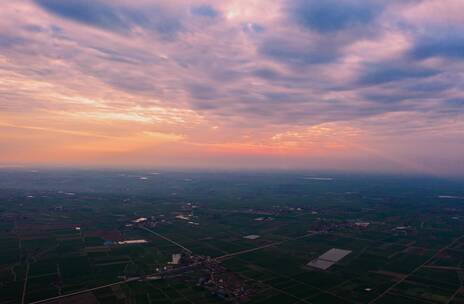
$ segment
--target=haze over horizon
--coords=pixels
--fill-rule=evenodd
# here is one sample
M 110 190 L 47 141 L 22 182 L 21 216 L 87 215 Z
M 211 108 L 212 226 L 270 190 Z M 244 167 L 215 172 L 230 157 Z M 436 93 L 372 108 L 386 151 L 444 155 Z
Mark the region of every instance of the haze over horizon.
M 0 166 L 149 167 L 232 169 L 296 169 L 417 173 L 448 175 L 464 175 L 464 16 L 464 2 L 460 0 L 284 0 L 274 1 L 252 0 L 197 1 L 59 0 L 21 0 L 4 2 L 0 14 Z

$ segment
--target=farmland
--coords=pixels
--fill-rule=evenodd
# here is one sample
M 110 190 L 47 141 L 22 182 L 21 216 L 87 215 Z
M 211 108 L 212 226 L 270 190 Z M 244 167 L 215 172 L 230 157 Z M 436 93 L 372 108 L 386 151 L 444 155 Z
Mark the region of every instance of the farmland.
M 464 181 L 419 177 L 373 176 L 332 174 L 330 179 L 314 173 L 267 173 L 159 172 L 135 171 L 5 170 L 0 172 L 0 303 L 223 303 L 228 301 L 243 303 L 464 303 L 464 221 Z M 324 271 L 307 265 L 334 247 L 349 253 Z M 179 266 L 171 260 L 174 254 L 183 254 Z

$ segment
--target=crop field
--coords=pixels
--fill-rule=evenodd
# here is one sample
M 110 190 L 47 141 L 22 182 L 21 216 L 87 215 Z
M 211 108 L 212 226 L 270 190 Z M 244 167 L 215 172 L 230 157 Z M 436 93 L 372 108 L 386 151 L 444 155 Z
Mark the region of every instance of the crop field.
M 140 181 L 141 172 L 42 172 L 40 185 L 30 185 L 38 177 L 28 172 L 0 171 L 0 303 L 59 303 L 59 299 L 66 299 L 67 303 L 221 303 L 229 301 L 240 303 L 427 303 L 464 303 L 464 201 L 457 199 L 440 199 L 443 194 L 463 196 L 464 182 L 428 179 L 404 180 L 398 177 L 337 176 L 329 180 L 309 180 L 300 175 L 217 173 L 162 173 Z M 325 270 L 311 267 L 308 263 L 333 248 L 345 250 L 350 253 Z M 205 287 L 204 281 L 211 280 L 211 273 L 221 277 L 222 287 Z M 186 255 L 190 260 L 178 267 L 171 261 L 174 254 Z M 243 291 L 246 296 L 229 299 L 224 294 L 226 289 Z M 142 239 L 143 243 L 123 243 Z

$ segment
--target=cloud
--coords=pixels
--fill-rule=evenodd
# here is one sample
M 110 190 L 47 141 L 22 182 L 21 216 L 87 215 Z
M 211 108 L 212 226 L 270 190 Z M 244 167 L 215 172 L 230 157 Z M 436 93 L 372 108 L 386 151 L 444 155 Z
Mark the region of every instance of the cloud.
M 172 38 L 183 28 L 179 17 L 166 11 L 162 7 L 155 5 L 150 5 L 140 9 L 135 8 L 128 6 L 113 4 L 99 0 L 69 0 L 65 1 L 55 0 L 34 0 L 38 5 L 48 11 L 63 18 L 71 20 L 94 27 L 110 31 L 127 33 L 132 31 L 136 26 L 155 31 L 165 37 Z
M 254 22 L 249 22 L 243 25 L 243 30 L 248 33 L 253 34 L 257 34 L 262 33 L 266 30 L 264 26 Z
M 8 35 L 4 34 L 0 34 L 0 48 L 8 48 L 23 44 L 26 42 L 24 38 Z
M 449 20 L 435 13 L 436 1 L 377 0 L 373 1 L 349 0 L 217 1 L 205 0 L 140 1 L 120 0 L 33 0 L 20 3 L 5 2 L 0 14 L 0 119 L 16 124 L 52 129 L 98 130 L 102 135 L 124 133 L 127 126 L 135 133 L 148 131 L 183 135 L 181 141 L 196 144 L 206 142 L 213 144 L 243 143 L 245 137 L 253 147 L 259 146 L 277 133 L 286 134 L 327 123 L 355 127 L 373 135 L 371 139 L 382 138 L 392 146 L 391 153 L 405 141 L 414 141 L 418 133 L 423 135 L 425 143 L 439 133 L 450 142 L 462 135 L 462 69 L 463 36 L 458 29 L 462 27 L 462 16 L 457 13 Z M 438 6 L 449 12 L 448 4 L 452 2 L 461 7 L 457 0 L 442 0 Z M 420 10 L 420 16 L 415 15 L 417 6 L 426 7 Z
M 365 69 L 361 74 L 360 78 L 358 79 L 358 83 L 362 85 L 375 85 L 393 82 L 400 81 L 408 79 L 419 79 L 431 77 L 436 75 L 440 73 L 440 71 L 436 69 L 416 66 L 406 66 L 408 65 L 401 66 L 397 64 L 382 63 L 378 64 L 368 65 Z
M 290 14 L 292 18 L 302 26 L 325 34 L 339 31 L 359 26 L 365 26 L 374 21 L 376 16 L 380 13 L 382 6 L 379 5 L 380 1 L 371 1 L 367 2 L 362 0 L 326 0 L 322 1 L 318 0 L 295 0 L 290 2 Z
M 425 59 L 435 57 L 442 57 L 452 59 L 464 59 L 464 34 L 462 34 L 463 28 L 450 28 L 442 30 L 434 31 L 430 34 L 422 35 L 418 37 L 416 42 L 410 53 L 413 58 L 420 59 Z
M 389 93 L 391 94 L 385 93 L 370 93 L 372 94 L 367 94 L 366 93 L 365 98 L 371 101 L 390 104 L 393 103 L 398 103 L 406 100 L 415 98 L 415 95 L 411 94 L 405 94 Z
M 198 16 L 205 17 L 214 18 L 218 16 L 219 14 L 219 12 L 215 10 L 212 6 L 205 4 L 201 4 L 203 5 L 195 5 L 191 7 L 191 13 Z
M 253 71 L 253 75 L 254 75 L 261 78 L 269 80 L 275 80 L 280 78 L 280 74 L 272 69 L 268 68 L 259 68 Z
M 460 112 L 462 112 L 464 111 L 464 98 L 454 98 L 446 100 L 446 102 L 450 107 L 450 108 L 454 110 L 458 110 L 459 108 Z
M 189 92 L 192 97 L 199 100 L 209 100 L 218 99 L 220 96 L 217 91 L 217 90 L 210 86 L 205 85 L 201 84 L 190 84 L 188 88 L 189 88 Z
M 337 47 L 330 44 L 330 42 L 319 41 L 315 40 L 311 42 L 285 38 L 281 37 L 282 38 L 275 38 L 264 41 L 259 47 L 260 54 L 279 62 L 295 67 L 302 67 L 314 64 L 320 64 L 332 62 L 338 58 Z
M 52 13 L 71 20 L 97 27 L 113 30 L 128 30 L 129 24 L 118 13 L 117 9 L 98 0 L 69 0 L 65 1 L 55 0 L 35 0 L 35 2 L 43 8 Z
M 404 89 L 411 92 L 419 92 L 428 94 L 433 93 L 441 93 L 446 91 L 452 88 L 455 84 L 441 80 L 436 80 L 432 81 L 428 80 L 422 81 L 418 80 L 414 82 L 415 83 L 405 85 Z

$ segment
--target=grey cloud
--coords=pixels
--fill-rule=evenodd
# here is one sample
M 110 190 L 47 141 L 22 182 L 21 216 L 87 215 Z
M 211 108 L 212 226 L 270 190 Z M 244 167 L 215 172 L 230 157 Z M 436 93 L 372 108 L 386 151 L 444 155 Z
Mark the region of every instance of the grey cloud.
M 34 0 L 37 4 L 48 11 L 65 18 L 73 20 L 81 23 L 112 30 L 118 30 L 127 29 L 128 25 L 119 13 L 115 7 L 108 5 L 104 2 L 97 0 L 68 0 L 64 1 L 58 0 Z
M 347 0 L 292 0 L 289 4 L 290 17 L 304 27 L 315 30 L 322 33 L 326 33 L 335 32 L 357 26 L 365 26 L 372 22 L 381 11 L 382 7 L 379 1 Z
M 204 4 L 202 5 L 196 5 L 191 8 L 191 13 L 198 16 L 213 18 L 217 17 L 219 14 L 219 12 L 214 8 L 210 5 Z
M 379 64 L 369 64 L 363 72 L 357 82 L 362 85 L 375 85 L 393 82 L 408 79 L 416 79 L 427 78 L 438 74 L 441 72 L 439 70 L 417 66 L 412 66 L 404 65 L 393 63 L 383 63 Z
M 314 64 L 319 64 L 328 63 L 334 61 L 338 58 L 337 47 L 328 42 L 326 44 L 321 41 L 310 43 L 306 43 L 303 41 L 292 41 L 284 39 L 270 39 L 267 40 L 259 46 L 259 52 L 263 55 L 276 61 L 295 67 L 302 67 Z
M 6 48 L 13 47 L 19 45 L 25 44 L 26 42 L 26 40 L 21 37 L 13 36 L 5 34 L 1 34 L 0 32 L 0 48 Z
M 133 27 L 138 26 L 155 31 L 165 38 L 171 38 L 175 36 L 177 32 L 181 31 L 183 27 L 180 21 L 180 17 L 171 14 L 161 8 L 161 7 L 153 5 L 140 10 L 125 6 L 118 6 L 109 2 L 98 0 L 68 0 L 64 1 L 58 0 L 34 0 L 39 6 L 48 11 L 63 18 L 71 20 L 94 27 L 116 32 L 122 32 L 126 33 L 131 31 Z
M 188 87 L 188 91 L 193 98 L 200 100 L 210 100 L 215 99 L 220 97 L 220 95 L 217 91 L 217 90 L 210 86 L 201 84 L 190 84 Z
M 411 56 L 416 59 L 425 59 L 433 57 L 443 57 L 453 59 L 464 59 L 464 36 L 462 28 L 450 28 L 446 29 L 432 30 L 425 35 L 421 35 L 417 38 L 414 46 L 410 52 Z

